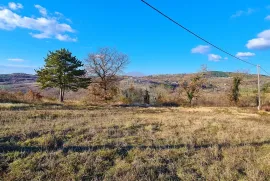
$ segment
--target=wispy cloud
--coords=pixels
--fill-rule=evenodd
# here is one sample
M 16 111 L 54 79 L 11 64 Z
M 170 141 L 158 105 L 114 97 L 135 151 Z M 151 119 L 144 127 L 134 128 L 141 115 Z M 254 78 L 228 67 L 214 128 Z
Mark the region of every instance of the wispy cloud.
M 196 54 L 201 54 L 206 55 L 208 56 L 208 60 L 211 61 L 217 62 L 221 60 L 222 60 L 222 57 L 220 55 L 212 54 L 207 54 L 210 52 L 211 48 L 210 46 L 206 45 L 198 45 L 198 46 L 192 49 L 191 48 L 191 53 Z M 229 59 L 227 57 L 223 59 Z
M 47 16 L 47 9 L 39 5 L 35 5 L 34 7 L 38 9 L 41 15 L 45 17 Z
M 209 54 L 208 56 L 208 60 L 211 61 L 217 62 L 221 60 L 223 58 L 219 55 L 213 54 Z
M 24 65 L 17 65 L 11 64 L 7 64 L 5 65 L 0 65 L 1 67 L 14 68 L 29 68 L 33 69 L 38 68 L 36 66 Z
M 265 17 L 265 20 L 270 20 L 270 15 L 269 15 Z
M 15 62 L 24 62 L 24 59 L 16 58 L 11 58 L 9 59 L 8 60 L 8 61 Z
M 77 38 L 72 38 L 67 35 L 65 35 L 57 34 L 56 36 L 56 40 L 57 39 L 61 41 L 65 41 L 76 42 L 77 40 Z
M 55 12 L 56 18 L 59 20 L 64 20 L 70 23 L 72 23 L 72 21 L 68 18 L 66 18 L 63 14 L 59 12 Z
M 15 10 L 19 9 L 23 9 L 23 5 L 19 3 L 10 2 L 8 5 L 10 9 Z
M 268 30 L 266 30 L 262 32 L 257 35 L 257 38 L 256 38 L 249 40 L 247 44 L 246 45 L 247 48 L 250 49 L 254 49 L 263 50 L 270 49 L 270 29 Z
M 210 50 L 210 46 L 204 45 L 198 45 L 198 46 L 192 49 L 191 52 L 192 53 L 205 54 L 209 52 Z
M 69 33 L 74 35 L 75 31 L 70 25 L 65 23 L 61 23 L 57 17 L 55 16 L 49 17 L 48 15 L 48 11 L 43 7 L 39 5 L 34 6 L 38 9 L 42 16 L 37 18 L 29 17 L 18 14 L 9 9 L 4 7 L 5 8 L 0 9 L 0 29 L 11 31 L 17 28 L 21 28 L 26 29 L 33 31 L 34 32 L 29 32 L 30 35 L 35 38 L 42 39 L 57 39 L 61 41 L 67 41 L 76 42 L 78 38 L 74 37 L 70 37 Z
M 247 52 L 238 52 L 236 55 L 236 57 L 241 58 L 247 59 L 247 58 L 255 56 L 255 53 Z
M 246 9 L 248 10 L 240 10 L 236 12 L 236 13 L 231 16 L 231 18 L 234 18 L 242 16 L 247 16 L 253 14 L 255 11 L 256 13 L 256 10 L 251 8 Z

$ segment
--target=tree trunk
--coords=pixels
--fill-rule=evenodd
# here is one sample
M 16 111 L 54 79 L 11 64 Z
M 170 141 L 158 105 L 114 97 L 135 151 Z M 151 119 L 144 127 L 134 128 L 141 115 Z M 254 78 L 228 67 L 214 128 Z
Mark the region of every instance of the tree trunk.
M 192 99 L 189 99 L 189 105 L 191 108 L 192 104 Z
M 60 92 L 59 99 L 60 102 L 64 102 L 64 92 L 62 88 L 60 88 Z

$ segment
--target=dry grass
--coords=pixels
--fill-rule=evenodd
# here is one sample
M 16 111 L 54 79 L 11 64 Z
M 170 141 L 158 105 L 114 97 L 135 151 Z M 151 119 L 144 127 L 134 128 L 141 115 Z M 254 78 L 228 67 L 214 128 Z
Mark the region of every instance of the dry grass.
M 78 109 L 67 107 L 55 110 L 51 105 L 37 110 L 11 110 L 5 109 L 0 112 L 0 179 L 9 180 L 255 180 L 270 180 L 270 114 L 265 112 L 257 112 L 251 109 L 229 108 L 124 108 L 107 107 Z

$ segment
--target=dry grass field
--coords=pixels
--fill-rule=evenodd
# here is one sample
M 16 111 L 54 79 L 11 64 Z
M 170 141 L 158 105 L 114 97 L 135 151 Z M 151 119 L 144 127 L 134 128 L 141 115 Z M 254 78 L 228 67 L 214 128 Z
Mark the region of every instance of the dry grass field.
M 21 105 L 15 106 L 7 105 L 1 105 L 0 118 L 0 180 L 110 180 L 250 180 L 255 181 L 270 180 L 270 113 L 258 112 L 254 109 L 226 108 L 129 108 L 107 107 L 64 107 L 55 105 L 39 106 Z

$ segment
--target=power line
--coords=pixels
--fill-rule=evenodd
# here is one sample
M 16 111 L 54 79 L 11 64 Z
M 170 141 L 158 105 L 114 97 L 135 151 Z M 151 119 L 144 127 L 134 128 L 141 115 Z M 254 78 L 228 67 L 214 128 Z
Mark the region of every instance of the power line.
M 270 73 L 269 73 L 264 69 L 261 67 L 260 66 L 261 70 L 262 70 L 268 75 L 270 76 Z
M 193 32 L 179 23 L 168 16 L 162 12 L 145 1 L 143 0 L 141 0 L 141 1 L 154 10 L 163 16 L 171 21 L 185 30 L 195 36 L 208 44 L 209 44 L 217 49 L 234 58 L 251 65 L 256 67 L 258 65 L 256 65 L 245 60 L 241 59 L 238 57 L 226 51 L 210 42 Z

